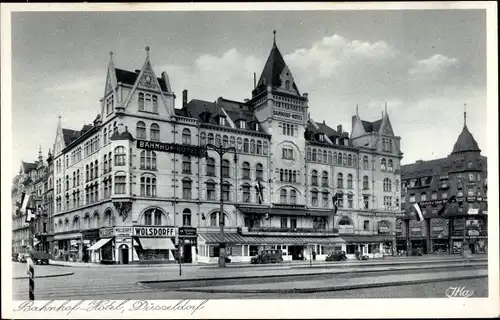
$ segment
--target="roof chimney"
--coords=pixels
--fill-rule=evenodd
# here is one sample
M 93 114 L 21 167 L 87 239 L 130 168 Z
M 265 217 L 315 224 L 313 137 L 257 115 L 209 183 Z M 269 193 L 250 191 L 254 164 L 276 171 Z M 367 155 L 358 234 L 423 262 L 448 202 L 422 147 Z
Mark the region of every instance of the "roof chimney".
M 249 101 L 248 97 L 247 99 L 246 97 L 244 100 L 245 103 L 248 103 Z
M 185 108 L 187 104 L 188 96 L 188 92 L 185 88 L 182 92 L 182 107 Z
M 337 132 L 341 134 L 342 132 L 342 125 L 338 125 L 337 128 Z

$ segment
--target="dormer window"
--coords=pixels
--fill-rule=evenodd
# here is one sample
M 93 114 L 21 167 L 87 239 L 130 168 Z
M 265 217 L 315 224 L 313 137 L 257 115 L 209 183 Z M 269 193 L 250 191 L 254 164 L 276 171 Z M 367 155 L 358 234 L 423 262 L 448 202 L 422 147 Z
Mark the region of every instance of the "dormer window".
M 219 125 L 224 126 L 226 125 L 226 121 L 225 117 L 221 117 L 223 116 L 219 117 Z
M 110 95 L 106 100 L 106 114 L 108 115 L 113 112 L 114 104 L 114 99 L 113 95 Z
M 259 123 L 255 123 L 255 131 L 259 131 Z
M 285 82 L 285 88 L 288 90 L 290 90 L 290 82 L 291 81 L 287 80 Z
M 240 120 L 239 123 L 239 128 L 244 129 L 246 129 L 246 124 L 244 120 Z
M 319 136 L 319 141 L 324 142 L 325 140 L 324 134 L 322 133 L 320 133 Z

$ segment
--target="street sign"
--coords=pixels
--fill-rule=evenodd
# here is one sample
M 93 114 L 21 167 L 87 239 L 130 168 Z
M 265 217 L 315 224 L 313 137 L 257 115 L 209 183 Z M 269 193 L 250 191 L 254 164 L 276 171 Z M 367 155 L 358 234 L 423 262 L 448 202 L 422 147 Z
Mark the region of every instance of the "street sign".
M 178 233 L 179 238 L 193 238 L 197 237 L 197 232 L 196 228 L 192 227 L 180 227 L 179 230 L 179 235 Z

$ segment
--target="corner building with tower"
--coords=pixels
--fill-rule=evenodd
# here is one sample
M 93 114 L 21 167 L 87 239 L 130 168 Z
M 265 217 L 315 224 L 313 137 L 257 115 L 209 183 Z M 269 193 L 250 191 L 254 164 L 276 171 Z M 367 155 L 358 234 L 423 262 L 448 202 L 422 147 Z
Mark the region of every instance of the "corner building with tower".
M 226 243 L 226 253 L 233 262 L 247 262 L 262 249 L 282 249 L 284 261 L 303 257 L 323 260 L 332 250 L 345 250 L 350 259 L 358 251 L 373 258 L 393 253 L 396 246 L 396 218 L 400 213 L 400 138 L 394 134 L 387 110 L 379 120 L 372 122 L 362 120 L 357 113 L 352 118 L 352 130 L 350 135 L 339 125 L 334 129 L 326 124 L 327 120 L 316 122 L 309 115 L 308 95 L 300 91 L 275 42 L 249 100 L 233 101 L 220 97 L 214 101 L 188 100 L 187 89 L 182 92 L 182 109 L 174 109 L 175 97 L 166 71 L 159 78 L 153 71 L 148 48 L 142 69 L 131 71 L 115 68 L 111 53 L 100 111 L 93 123 L 76 130 L 64 128 L 60 119 L 56 134 L 53 157 L 54 175 L 54 251 L 59 259 L 107 263 L 131 263 L 174 262 L 181 255 L 183 263 L 214 263 L 218 260 L 219 243 Z M 236 152 L 227 152 L 222 158 L 206 144 L 235 148 Z M 192 234 L 179 242 L 183 227 Z M 338 212 L 334 212 L 333 195 L 338 197 Z M 219 231 L 221 219 L 224 223 L 224 232 Z M 220 209 L 220 198 L 224 201 L 223 214 Z

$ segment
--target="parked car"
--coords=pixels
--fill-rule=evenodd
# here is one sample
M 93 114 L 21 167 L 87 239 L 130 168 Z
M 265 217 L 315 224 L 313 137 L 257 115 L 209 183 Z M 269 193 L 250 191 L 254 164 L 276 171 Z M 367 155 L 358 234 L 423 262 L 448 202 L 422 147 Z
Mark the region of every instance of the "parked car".
M 282 254 L 282 250 L 263 250 L 257 255 L 251 258 L 251 264 L 256 264 L 275 263 L 279 263 L 283 262 Z
M 49 264 L 49 260 L 51 257 L 49 253 L 39 251 L 35 251 L 31 253 L 31 257 L 35 264 Z
M 345 251 L 333 251 L 335 252 L 331 252 L 326 258 L 326 261 L 346 261 L 347 259 L 347 257 Z

